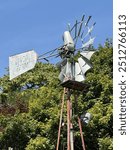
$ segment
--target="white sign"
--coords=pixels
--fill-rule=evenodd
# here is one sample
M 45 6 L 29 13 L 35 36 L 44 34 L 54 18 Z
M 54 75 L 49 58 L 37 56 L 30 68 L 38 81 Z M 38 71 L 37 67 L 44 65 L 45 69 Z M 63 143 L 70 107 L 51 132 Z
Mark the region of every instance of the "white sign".
M 29 70 L 33 69 L 34 68 L 37 61 L 37 55 L 35 51 L 33 50 L 31 50 L 20 54 L 14 55 L 9 57 L 9 70 L 10 80 L 11 80 L 16 77 L 28 71 Z

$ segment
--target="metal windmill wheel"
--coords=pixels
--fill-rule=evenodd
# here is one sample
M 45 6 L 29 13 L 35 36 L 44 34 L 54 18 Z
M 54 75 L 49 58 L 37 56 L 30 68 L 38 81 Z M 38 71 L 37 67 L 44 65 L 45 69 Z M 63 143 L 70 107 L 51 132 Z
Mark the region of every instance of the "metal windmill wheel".
M 88 25 L 91 18 L 91 16 L 90 15 L 86 21 L 85 19 L 85 15 L 83 15 L 81 21 L 78 22 L 76 19 L 76 22 L 72 28 L 70 28 L 70 23 L 68 26 L 68 31 L 65 31 L 63 35 L 64 47 L 63 47 L 59 49 L 59 53 L 62 59 L 62 60 L 58 65 L 61 71 L 59 75 L 59 79 L 61 80 L 63 86 L 65 86 L 69 88 L 73 88 L 78 89 L 76 88 L 80 87 L 84 85 L 79 83 L 85 80 L 85 75 L 86 71 L 90 69 L 92 66 L 90 62 L 90 59 L 93 54 L 96 51 L 92 49 L 92 45 L 94 41 L 95 37 L 92 38 L 91 35 L 92 30 L 96 23 L 94 23 L 90 28 Z

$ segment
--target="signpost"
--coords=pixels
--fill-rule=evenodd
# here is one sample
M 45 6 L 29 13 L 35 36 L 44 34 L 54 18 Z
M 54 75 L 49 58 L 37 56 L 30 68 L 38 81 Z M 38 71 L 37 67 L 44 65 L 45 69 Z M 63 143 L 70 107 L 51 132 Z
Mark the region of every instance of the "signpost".
M 35 51 L 33 50 L 31 50 L 20 54 L 14 55 L 9 57 L 9 72 L 10 80 L 11 80 L 16 77 L 28 71 L 29 70 L 30 70 L 34 68 L 37 61 L 37 55 Z

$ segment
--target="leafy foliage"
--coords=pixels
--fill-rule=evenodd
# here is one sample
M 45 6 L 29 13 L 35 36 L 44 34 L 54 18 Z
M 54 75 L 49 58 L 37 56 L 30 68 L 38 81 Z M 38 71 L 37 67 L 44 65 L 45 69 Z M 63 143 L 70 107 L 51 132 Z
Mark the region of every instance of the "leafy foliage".
M 36 137 L 35 139 L 31 139 L 27 147 L 26 146 L 26 150 L 35 150 L 33 149 L 38 150 L 44 150 L 51 149 L 49 150 L 53 149 L 52 150 L 55 148 L 52 146 L 50 148 L 49 144 L 50 146 L 50 141 L 46 138 L 44 138 L 40 136 Z
M 113 54 L 113 50 L 112 46 L 111 41 L 106 41 L 105 45 L 104 47 L 100 46 L 96 54 L 92 57 L 93 69 L 88 72 L 87 74 L 86 83 L 90 84 L 89 85 L 89 88 L 87 93 L 83 97 L 86 104 L 87 111 L 93 115 L 92 119 L 88 125 L 89 126 L 84 126 L 85 136 L 86 141 L 88 148 L 88 149 L 92 149 L 94 150 L 99 149 L 101 150 L 112 149 L 113 124 L 112 122 L 113 116 L 112 109 L 113 89 L 112 81 L 113 69 L 112 71 L 113 64 L 113 60 L 112 58 Z
M 25 148 L 26 144 L 29 140 L 31 138 L 35 136 L 35 131 L 37 127 L 37 122 L 34 120 L 26 116 L 28 115 L 25 114 L 21 114 L 17 115 L 13 117 L 12 118 L 7 120 L 6 125 L 6 126 L 1 136 L 0 141 L 0 149 L 8 149 L 8 147 L 12 147 L 17 150 L 17 149 L 22 150 Z M 3 123 L 2 124 L 3 126 Z
M 37 63 L 36 67 L 32 70 L 11 81 L 9 79 L 8 75 L 6 75 L 2 78 L 0 78 L 0 89 L 1 87 L 0 96 L 0 149 L 3 150 L 8 149 L 8 147 L 12 147 L 15 150 L 24 150 L 22 149 L 31 150 L 54 150 L 56 145 L 59 119 L 60 106 L 63 89 L 60 85 L 58 78 L 59 71 L 54 65 L 48 64 Z M 112 68 L 113 64 L 112 59 L 112 45 L 111 41 L 107 40 L 104 46 L 99 46 L 98 50 L 92 57 L 91 61 L 94 67 L 86 73 L 86 81 L 85 81 L 88 86 L 88 92 L 80 94 L 77 103 L 72 96 L 74 115 L 72 119 L 74 128 L 75 142 L 75 149 L 80 150 L 82 146 L 80 137 L 79 128 L 77 122 L 77 117 L 84 113 L 88 112 L 92 114 L 92 118 L 90 122 L 86 124 L 82 121 L 83 132 L 86 145 L 88 150 L 112 150 L 112 108 L 112 93 L 113 89 L 112 84 Z M 66 117 L 64 117 L 64 126 L 62 127 L 60 148 L 66 148 L 66 132 L 67 128 L 66 121 Z M 66 112 L 66 107 L 64 107 L 64 115 Z

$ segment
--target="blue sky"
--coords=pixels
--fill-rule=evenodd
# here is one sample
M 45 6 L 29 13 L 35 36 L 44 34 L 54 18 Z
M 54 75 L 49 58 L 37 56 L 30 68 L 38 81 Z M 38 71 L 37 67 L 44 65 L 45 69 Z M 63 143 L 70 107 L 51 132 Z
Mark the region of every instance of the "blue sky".
M 112 38 L 113 33 L 112 32 L 112 10 L 113 12 L 112 5 L 112 0 L 98 0 L 100 1 L 92 0 L 0 0 L 0 77 L 7 73 L 5 68 L 9 67 L 8 66 L 8 56 L 23 52 L 28 50 L 33 49 L 40 55 L 47 51 L 51 50 L 63 44 L 62 37 L 63 32 L 67 29 L 67 24 L 69 21 L 72 25 L 76 19 L 81 19 L 81 17 L 84 13 L 87 16 L 92 15 L 92 22 L 96 22 L 96 25 L 94 29 L 93 34 L 96 38 L 94 44 L 95 48 L 100 44 L 104 44 L 106 38 Z

